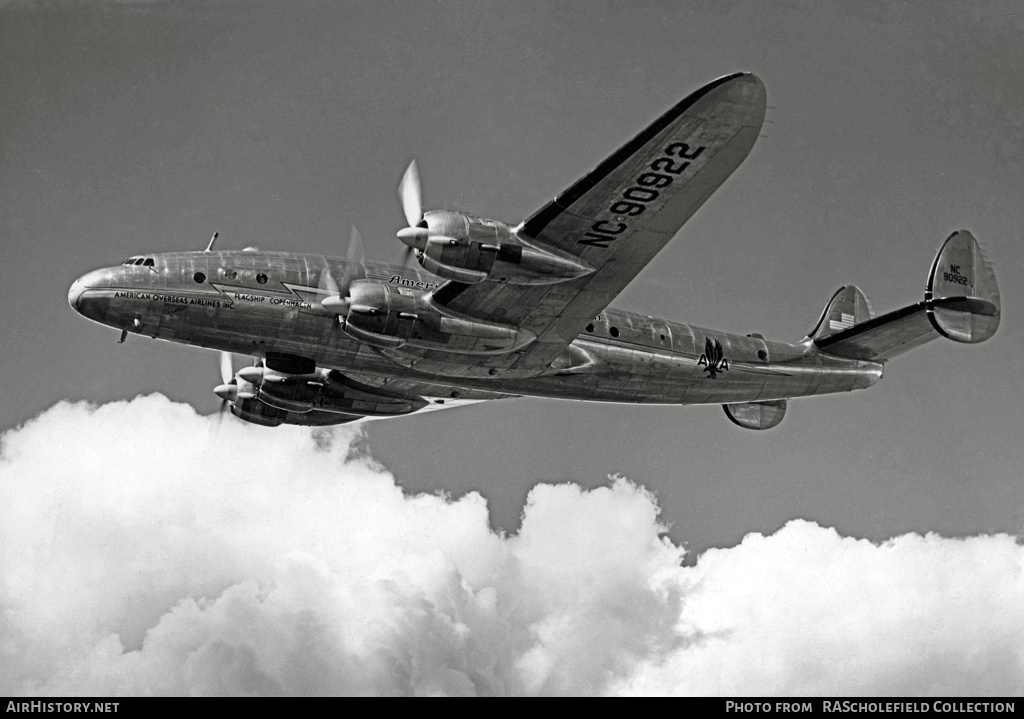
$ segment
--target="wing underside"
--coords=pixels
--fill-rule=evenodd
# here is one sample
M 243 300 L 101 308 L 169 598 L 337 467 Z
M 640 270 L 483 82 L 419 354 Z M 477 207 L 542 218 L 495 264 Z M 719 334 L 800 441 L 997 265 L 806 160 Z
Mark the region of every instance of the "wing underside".
M 507 355 L 451 358 L 440 352 L 423 351 L 417 359 L 402 362 L 426 371 L 452 371 L 451 364 L 458 364 L 461 376 L 532 376 L 544 371 L 593 318 L 611 302 L 745 159 L 757 138 L 764 119 L 766 99 L 763 83 L 751 74 L 737 74 L 718 79 L 681 101 L 559 196 L 528 218 L 515 232 L 524 242 L 560 250 L 586 260 L 596 271 L 576 279 L 545 285 L 518 285 L 490 282 L 467 284 L 448 282 L 434 293 L 435 301 L 462 315 L 514 325 L 534 333 L 538 339 L 526 347 Z

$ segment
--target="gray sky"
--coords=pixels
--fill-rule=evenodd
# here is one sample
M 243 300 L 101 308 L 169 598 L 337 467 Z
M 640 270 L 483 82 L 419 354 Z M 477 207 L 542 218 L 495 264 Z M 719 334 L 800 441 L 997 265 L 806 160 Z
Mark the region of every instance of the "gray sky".
M 773 533 L 792 519 L 806 519 L 846 536 L 879 541 L 911 531 L 957 537 L 999 532 L 1019 535 L 1024 525 L 1024 347 L 1019 309 L 1024 288 L 1024 9 L 1007 2 L 382 3 L 10 3 L 0 8 L 0 225 L 4 246 L 0 319 L 9 339 L 0 366 L 8 384 L 0 411 L 0 429 L 14 428 L 63 398 L 101 403 L 157 391 L 206 413 L 216 411 L 217 357 L 210 352 L 132 337 L 119 347 L 116 332 L 84 321 L 66 306 L 66 289 L 77 276 L 141 252 L 202 249 L 215 229 L 222 247 L 343 254 L 350 224 L 360 227 L 369 260 L 399 260 L 402 217 L 395 188 L 408 160 L 418 158 L 427 206 L 457 209 L 516 223 L 587 171 L 666 108 L 711 79 L 739 70 L 758 73 L 769 89 L 769 123 L 747 161 L 614 304 L 627 309 L 715 328 L 790 340 L 804 336 L 837 286 L 856 282 L 879 313 L 920 300 L 933 252 L 954 229 L 969 228 L 985 246 L 1001 286 L 1004 320 L 995 338 L 974 348 L 939 340 L 892 362 L 879 386 L 865 392 L 792 401 L 784 423 L 764 434 L 731 426 L 719 407 L 642 407 L 521 399 L 366 425 L 364 447 L 410 492 L 482 493 L 495 528 L 517 530 L 528 491 L 539 482 L 570 482 L 597 488 L 619 473 L 654 493 L 672 542 L 690 549 L 689 563 L 708 547 L 732 547 L 749 532 Z

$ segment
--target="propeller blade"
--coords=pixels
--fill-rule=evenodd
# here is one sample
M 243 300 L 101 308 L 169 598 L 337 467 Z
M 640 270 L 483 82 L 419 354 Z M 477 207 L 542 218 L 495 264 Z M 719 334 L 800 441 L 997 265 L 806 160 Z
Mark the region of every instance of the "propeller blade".
M 364 252 L 363 241 L 357 227 L 353 226 L 351 228 L 349 244 L 346 255 L 346 260 L 350 263 L 362 265 L 364 261 Z
M 415 253 L 414 247 L 408 245 L 401 259 L 401 265 L 404 267 L 412 267 L 412 263 L 410 261 Z
M 423 218 L 420 178 L 416 162 L 414 159 L 408 167 L 399 185 L 399 194 L 408 227 L 414 227 Z
M 232 359 L 231 353 L 222 351 L 220 354 L 220 373 L 222 381 L 222 384 L 228 384 L 234 375 Z
M 339 315 L 347 315 L 349 307 L 349 288 L 353 280 L 365 278 L 364 255 L 363 241 L 357 228 L 354 225 L 351 229 L 350 238 L 346 253 L 345 273 L 340 286 L 335 283 L 326 265 L 321 275 L 321 288 L 330 290 L 330 294 L 321 299 L 321 304 L 325 309 Z M 326 275 L 328 282 L 325 286 L 323 279 Z
M 320 277 L 318 283 L 318 288 L 328 296 L 332 296 L 337 295 L 339 291 L 337 282 L 334 279 L 330 271 L 329 265 L 325 262 L 321 270 Z
M 218 410 L 218 428 L 223 419 L 224 414 L 228 412 L 230 404 L 241 398 L 240 388 L 233 367 L 233 357 L 230 352 L 220 351 L 220 371 L 222 383 L 213 389 L 214 393 L 222 400 Z
M 349 244 L 346 255 L 346 272 L 344 285 L 340 293 L 348 296 L 348 288 L 353 280 L 365 278 L 364 255 L 364 250 L 363 241 L 359 232 L 354 225 L 351 229 Z

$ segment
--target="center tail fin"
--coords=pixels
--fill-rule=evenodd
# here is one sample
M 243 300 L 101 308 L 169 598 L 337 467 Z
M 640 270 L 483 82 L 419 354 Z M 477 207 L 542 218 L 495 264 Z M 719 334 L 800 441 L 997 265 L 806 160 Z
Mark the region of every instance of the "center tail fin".
M 929 271 L 924 301 L 877 317 L 872 317 L 866 299 L 856 287 L 848 286 L 840 289 L 833 297 L 809 338 L 817 349 L 827 354 L 844 358 L 883 362 L 940 336 L 964 343 L 979 343 L 995 334 L 1000 320 L 1000 299 L 995 274 L 980 245 L 970 232 L 961 230 L 952 234 L 939 250 Z

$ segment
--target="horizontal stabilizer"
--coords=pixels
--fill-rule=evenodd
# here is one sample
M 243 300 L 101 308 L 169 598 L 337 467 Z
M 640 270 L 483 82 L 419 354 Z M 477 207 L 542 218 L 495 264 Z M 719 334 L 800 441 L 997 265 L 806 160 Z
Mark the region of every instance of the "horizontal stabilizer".
M 828 354 L 847 358 L 883 362 L 940 336 L 964 343 L 979 343 L 993 335 L 1000 322 L 1000 298 L 994 272 L 977 241 L 970 232 L 962 230 L 952 234 L 939 250 L 929 272 L 924 301 L 862 322 L 858 321 L 851 327 L 829 334 L 821 334 L 818 327 L 812 337 L 815 347 Z

